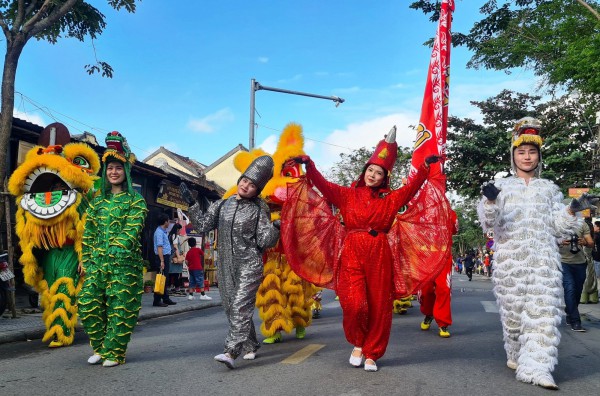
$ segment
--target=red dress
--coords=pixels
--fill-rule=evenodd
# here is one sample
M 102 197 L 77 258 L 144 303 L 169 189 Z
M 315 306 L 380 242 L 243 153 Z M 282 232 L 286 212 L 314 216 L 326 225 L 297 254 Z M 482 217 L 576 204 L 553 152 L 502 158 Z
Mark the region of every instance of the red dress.
M 399 189 L 385 192 L 369 187 L 343 187 L 325 180 L 311 161 L 307 166 L 306 176 L 331 204 L 338 208 L 342 216 L 347 235 L 343 242 L 337 279 L 337 292 L 343 312 L 343 325 L 346 338 L 353 346 L 362 347 L 365 358 L 376 360 L 383 356 L 388 344 L 392 321 L 393 257 L 386 234 L 390 230 L 399 210 L 409 202 L 427 178 L 428 170 L 423 165 L 411 183 Z

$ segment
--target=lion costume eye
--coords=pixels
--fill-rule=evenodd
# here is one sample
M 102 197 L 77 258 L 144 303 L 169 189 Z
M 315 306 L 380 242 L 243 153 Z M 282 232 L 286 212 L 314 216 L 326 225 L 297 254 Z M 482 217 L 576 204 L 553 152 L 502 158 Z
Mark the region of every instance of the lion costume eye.
M 65 158 L 78 168 L 85 170 L 88 174 L 96 175 L 100 169 L 100 162 L 97 154 L 91 147 L 84 143 L 70 143 L 63 147 Z
M 89 169 L 91 166 L 87 159 L 81 156 L 75 156 L 77 157 L 73 158 L 73 164 L 78 166 L 82 168 Z

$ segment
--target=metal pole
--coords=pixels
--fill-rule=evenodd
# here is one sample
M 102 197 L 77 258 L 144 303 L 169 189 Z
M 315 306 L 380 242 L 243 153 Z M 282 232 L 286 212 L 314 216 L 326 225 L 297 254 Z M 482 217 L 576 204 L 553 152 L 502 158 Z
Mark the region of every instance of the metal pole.
M 13 273 L 15 272 L 13 262 L 14 253 L 12 237 L 12 227 L 11 220 L 10 203 L 8 193 L 7 183 L 7 178 L 4 178 L 2 198 L 4 201 L 4 207 L 6 220 L 7 247 L 9 268 Z M 17 317 L 16 310 L 15 285 L 16 285 L 14 278 L 9 281 L 9 286 L 10 290 L 7 294 L 8 300 L 8 306 L 11 311 L 13 319 Z
M 250 150 L 254 148 L 255 132 L 255 92 L 259 90 L 265 90 L 289 94 L 304 96 L 323 99 L 331 100 L 335 103 L 336 107 L 345 102 L 345 99 L 335 96 L 326 96 L 314 94 L 271 87 L 263 86 L 254 79 L 251 79 L 251 87 L 250 110 L 249 140 L 249 148 Z
M 252 150 L 254 147 L 254 142 L 255 112 L 255 93 L 256 89 L 255 88 L 256 84 L 255 79 L 251 79 L 251 86 L 250 109 L 250 114 L 249 137 L 249 150 Z

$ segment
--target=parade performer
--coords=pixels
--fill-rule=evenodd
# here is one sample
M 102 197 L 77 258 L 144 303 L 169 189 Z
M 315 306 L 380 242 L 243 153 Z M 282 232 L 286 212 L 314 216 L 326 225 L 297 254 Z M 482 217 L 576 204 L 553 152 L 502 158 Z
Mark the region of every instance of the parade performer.
M 262 321 L 260 330 L 264 337 L 263 344 L 270 344 L 277 343 L 283 340 L 281 331 L 288 333 L 295 329 L 295 338 L 304 339 L 306 332 L 306 328 L 312 323 L 312 306 L 315 301 L 312 297 L 319 291 L 315 286 L 299 277 L 288 265 L 286 255 L 280 243 L 266 252 L 265 257 L 264 278 L 258 290 L 256 304 L 259 310 L 259 315 Z M 288 184 L 297 183 L 303 173 L 300 165 L 290 159 L 294 157 L 305 154 L 303 149 L 304 143 L 302 128 L 299 124 L 289 123 L 282 132 L 276 150 L 271 156 L 274 162 L 274 175 L 266 184 L 260 195 L 266 201 L 270 208 L 272 221 L 280 219 L 280 212 L 286 198 Z M 268 154 L 261 149 L 255 149 L 250 152 L 241 152 L 234 159 L 234 165 L 240 172 L 244 171 L 254 158 Z M 225 193 L 224 198 L 233 195 L 235 191 L 235 187 Z M 249 353 L 243 356 L 247 359 L 255 357 L 254 354 Z
M 394 267 L 396 263 L 388 238 L 388 234 L 399 210 L 413 198 L 429 175 L 429 164 L 439 160 L 438 156 L 429 156 L 418 169 L 412 182 L 396 190 L 389 190 L 391 172 L 397 156 L 396 131 L 394 127 L 384 140 L 380 141 L 356 182 L 350 187 L 339 186 L 326 180 L 316 168 L 312 160 L 307 156 L 297 157 L 296 161 L 306 164 L 306 177 L 323 195 L 326 202 L 338 208 L 344 221 L 344 231 L 339 221 L 324 207 L 323 217 L 311 219 L 317 226 L 311 231 L 304 215 L 310 206 L 302 203 L 303 198 L 288 188 L 288 199 L 282 215 L 282 238 L 285 250 L 293 260 L 298 256 L 303 261 L 307 249 L 318 255 L 332 255 L 333 269 L 329 268 L 319 274 L 328 276 L 339 298 L 343 313 L 343 325 L 346 338 L 354 347 L 349 360 L 351 365 L 358 367 L 364 362 L 365 371 L 378 371 L 376 361 L 384 355 L 389 339 L 391 327 L 393 298 L 409 295 L 405 286 L 398 290 L 402 270 Z M 323 250 L 315 246 L 305 246 L 304 239 L 301 234 L 306 231 L 327 234 L 331 236 L 317 239 L 339 239 L 341 244 L 340 257 L 337 261 L 338 247 Z M 293 264 L 293 269 L 307 279 L 313 278 L 306 272 L 311 272 L 310 262 L 305 260 L 299 265 Z M 320 199 L 308 189 L 305 193 L 318 203 Z
M 145 200 L 132 186 L 131 167 L 135 160 L 135 156 L 131 151 L 125 138 L 117 131 L 108 134 L 105 140 L 107 148 L 102 157 L 103 165 L 99 195 L 95 197 L 87 211 L 83 242 L 81 270 L 85 275 L 85 281 L 79 296 L 79 306 L 81 319 L 94 353 L 87 361 L 91 364 L 97 364 L 103 361 L 103 367 L 111 367 L 125 363 L 126 350 L 136 323 L 141 305 L 143 289 L 143 264 L 141 253 L 140 235 L 145 221 L 147 210 Z
M 443 338 L 447 338 L 451 335 L 448 328 L 452 324 L 451 301 L 452 277 L 452 269 L 453 263 L 452 256 L 449 256 L 447 264 L 436 278 L 432 281 L 425 283 L 418 293 L 418 297 L 420 304 L 420 311 L 425 317 L 420 326 L 422 330 L 429 330 L 432 321 L 435 320 L 439 327 L 439 336 Z M 454 211 L 451 211 L 450 221 L 453 234 L 458 233 L 458 226 L 457 217 Z
M 16 229 L 22 254 L 19 260 L 23 266 L 24 280 L 40 294 L 43 318 L 46 327 L 43 342 L 50 341 L 49 347 L 58 347 L 72 344 L 77 320 L 76 296 L 83 282 L 77 272 L 82 239 L 84 215 L 97 173 L 100 168 L 100 160 L 94 150 L 84 143 L 70 143 L 70 135 L 65 125 L 54 123 L 46 127 L 40 135 L 40 145 L 33 148 L 27 153 L 25 160 L 12 174 L 8 186 L 10 193 L 15 196 L 18 207 L 16 215 Z
M 280 243 L 277 246 L 267 251 L 264 270 L 264 279 L 259 288 L 256 302 L 262 322 L 261 331 L 265 338 L 262 343 L 270 344 L 282 341 L 281 331 L 288 333 L 295 329 L 295 338 L 301 339 L 305 337 L 306 329 L 312 322 L 312 306 L 315 301 L 312 297 L 319 291 L 313 284 L 302 279 L 292 270 L 287 261 L 286 253 Z M 274 162 L 274 176 L 266 185 L 261 194 L 270 206 L 272 220 L 279 219 L 282 206 L 286 200 L 288 184 L 298 183 L 300 177 L 303 173 L 300 165 L 290 159 L 305 154 L 303 149 L 304 143 L 301 126 L 291 122 L 284 129 L 280 137 L 276 151 L 272 155 Z
M 257 290 L 263 278 L 263 252 L 276 244 L 279 237 L 279 230 L 271 223 L 269 209 L 259 195 L 273 174 L 273 161 L 270 156 L 264 155 L 254 160 L 238 180 L 237 193 L 228 198 L 213 202 L 204 214 L 184 182 L 180 186 L 182 197 L 190 205 L 189 216 L 196 229 L 201 232 L 207 232 L 214 229 L 218 230 L 217 248 L 219 253 L 219 263 L 217 267 L 217 276 L 221 301 L 230 326 L 225 342 L 223 353 L 215 356 L 215 360 L 224 364 L 232 370 L 235 366 L 234 360 L 243 352 L 254 354 L 260 345 L 257 339 L 252 317 L 255 306 Z
M 591 207 L 591 201 L 586 194 L 566 207 L 562 202 L 563 196 L 556 184 L 540 177 L 542 162 L 541 152 L 542 140 L 540 135 L 541 123 L 536 118 L 526 117 L 516 122 L 510 146 L 512 176 L 484 184 L 482 191 L 483 196 L 478 207 L 478 214 L 484 233 L 493 230 L 495 244 L 493 280 L 495 295 L 498 303 L 508 367 L 516 370 L 516 380 L 550 389 L 558 388 L 551 374 L 557 362 L 560 333 L 557 327 L 561 321 L 564 305 L 560 256 L 557 241 L 569 235 L 579 227 L 575 212 Z

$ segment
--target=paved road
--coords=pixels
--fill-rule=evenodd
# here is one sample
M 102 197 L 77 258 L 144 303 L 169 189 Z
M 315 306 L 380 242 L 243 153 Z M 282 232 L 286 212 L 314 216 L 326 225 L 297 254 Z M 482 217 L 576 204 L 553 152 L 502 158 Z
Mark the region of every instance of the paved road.
M 550 392 L 541 388 L 516 382 L 513 371 L 506 368 L 499 321 L 493 300 L 490 281 L 476 275 L 473 282 L 467 282 L 465 276 L 455 275 L 453 300 L 454 322 L 451 339 L 443 339 L 438 336 L 436 326 L 426 332 L 418 330 L 421 317 L 417 304 L 405 315 L 395 315 L 390 343 L 386 355 L 379 362 L 380 372 L 372 373 L 350 367 L 347 361 L 351 348 L 344 340 L 341 325 L 341 311 L 331 292 L 325 292 L 323 314 L 309 329 L 305 340 L 297 340 L 291 335 L 286 335 L 282 344 L 262 346 L 256 360 L 251 362 L 238 359 L 236 370 L 229 370 L 211 358 L 219 353 L 226 330 L 225 318 L 220 307 L 190 311 L 172 316 L 142 320 L 136 329 L 129 348 L 127 364 L 113 368 L 87 365 L 86 360 L 91 352 L 84 333 L 78 332 L 73 346 L 56 350 L 47 349 L 39 340 L 0 344 L 0 395 L 41 395 L 71 393 L 80 395 L 157 394 L 276 395 L 286 394 L 359 396 L 364 395 L 541 395 Z M 563 326 L 559 362 L 555 375 L 563 394 L 596 394 L 600 388 L 600 320 L 585 320 L 588 333 L 575 333 Z

